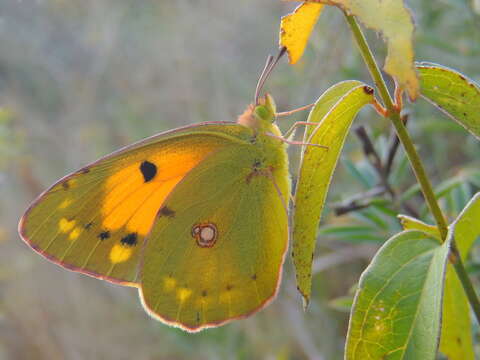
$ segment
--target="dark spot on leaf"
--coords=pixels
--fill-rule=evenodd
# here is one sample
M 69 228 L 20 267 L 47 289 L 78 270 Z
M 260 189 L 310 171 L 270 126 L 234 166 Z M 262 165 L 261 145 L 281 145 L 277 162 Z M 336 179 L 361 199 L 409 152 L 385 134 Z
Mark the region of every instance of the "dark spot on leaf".
M 463 97 L 465 97 L 465 92 L 462 92 L 461 95 Z
M 466 118 L 467 114 L 465 111 L 463 114 Z
M 201 297 L 206 297 L 207 295 L 207 291 L 205 290 L 203 290 L 201 294 L 203 296 Z
M 159 216 L 163 216 L 171 218 L 175 217 L 175 211 L 166 206 L 164 206 L 159 210 L 158 215 Z
M 251 277 L 252 280 L 256 280 L 257 279 L 257 275 L 255 274 L 254 273 Z
M 198 324 L 200 321 L 200 315 L 198 311 L 196 314 L 196 320 Z
M 88 230 L 92 227 L 93 223 L 94 222 L 90 222 L 84 225 L 84 229 Z
M 226 290 L 228 291 L 232 290 L 233 286 L 229 284 L 226 286 Z
M 140 167 L 140 171 L 141 171 L 144 178 L 144 181 L 147 182 L 151 181 L 155 176 L 157 172 L 157 166 L 149 161 L 145 161 L 141 163 Z
M 462 341 L 460 337 L 457 337 L 456 340 L 459 345 L 463 344 L 462 343 Z
M 135 246 L 137 243 L 137 233 L 130 233 L 121 239 L 121 244 L 127 246 Z
M 368 86 L 364 86 L 363 89 L 366 94 L 370 95 L 374 93 L 374 89 L 372 87 Z
M 101 240 L 105 240 L 109 238 L 110 238 L 110 232 L 108 231 L 105 231 L 101 232 L 98 236 L 99 239 Z
M 62 184 L 62 188 L 63 186 L 64 190 L 68 190 L 70 186 L 68 180 L 64 181 Z

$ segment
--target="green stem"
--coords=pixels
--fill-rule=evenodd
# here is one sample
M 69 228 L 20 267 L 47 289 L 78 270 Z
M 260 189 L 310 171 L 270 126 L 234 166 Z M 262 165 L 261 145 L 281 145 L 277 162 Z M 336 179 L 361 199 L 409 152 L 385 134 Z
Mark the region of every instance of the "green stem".
M 367 42 L 363 33 L 354 17 L 345 13 L 346 19 L 351 29 L 362 56 L 366 64 L 388 112 L 388 117 L 392 122 L 396 130 L 397 135 L 404 148 L 428 206 L 434 218 L 443 241 L 447 240 L 448 229 L 448 225 L 437 201 L 424 167 L 406 128 L 401 118 L 399 110 L 396 107 L 389 92 L 377 63 Z M 464 267 L 454 241 L 453 240 L 452 245 L 453 264 L 457 274 L 462 284 L 471 306 L 475 314 L 478 323 L 480 323 L 480 303 L 470 280 Z
M 353 16 L 346 15 L 347 20 L 351 28 L 362 55 L 378 89 L 381 97 L 388 111 L 388 116 L 396 129 L 397 135 L 403 145 L 421 188 L 426 201 L 435 220 L 439 229 L 442 239 L 446 240 L 448 229 L 447 224 L 436 199 L 431 185 L 429 181 L 425 170 L 412 141 L 400 116 L 399 111 L 395 106 L 386 85 L 380 70 L 377 64 L 361 29 Z
M 457 275 L 461 282 L 470 304 L 478 322 L 480 322 L 480 304 L 475 290 L 472 284 L 464 266 L 460 255 L 456 246 L 455 241 L 453 241 L 451 251 L 454 258 L 452 262 L 457 274 Z

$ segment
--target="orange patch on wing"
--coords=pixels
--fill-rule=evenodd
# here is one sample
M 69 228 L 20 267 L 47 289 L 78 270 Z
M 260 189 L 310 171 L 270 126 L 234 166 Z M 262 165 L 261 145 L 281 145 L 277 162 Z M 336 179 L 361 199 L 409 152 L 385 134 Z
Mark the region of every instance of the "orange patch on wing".
M 127 224 L 127 228 L 129 231 L 136 232 L 142 235 L 147 235 L 151 228 L 155 219 L 155 217 L 160 208 L 160 206 L 168 195 L 182 178 L 178 177 L 170 180 L 166 181 L 153 192 L 141 205 Z
M 102 208 L 103 222 L 104 227 L 111 230 L 116 230 L 125 226 L 129 232 L 135 232 L 141 235 L 147 235 L 163 202 L 173 189 L 189 171 L 201 162 L 216 146 L 212 144 L 211 146 L 199 146 L 194 149 L 186 148 L 179 148 L 172 151 L 164 151 L 140 160 L 118 171 L 107 180 L 105 189 L 106 193 Z M 156 172 L 152 179 L 146 181 L 140 169 L 143 160 L 155 164 Z

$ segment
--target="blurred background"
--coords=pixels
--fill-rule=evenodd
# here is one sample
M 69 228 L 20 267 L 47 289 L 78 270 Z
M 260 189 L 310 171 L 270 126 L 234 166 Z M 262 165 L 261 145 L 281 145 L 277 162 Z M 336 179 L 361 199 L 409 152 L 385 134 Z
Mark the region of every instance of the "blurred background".
M 393 200 L 381 194 L 364 202 L 365 208 L 338 216 L 338 209 L 374 188 L 380 179 L 363 153 L 361 143 L 352 131 L 335 174 L 319 236 L 315 262 L 313 299 L 307 312 L 303 312 L 301 300 L 295 289 L 291 259 L 286 261 L 281 292 L 273 304 L 251 318 L 193 335 L 168 327 L 148 317 L 142 309 L 135 289 L 120 287 L 61 269 L 32 252 L 17 236 L 17 221 L 30 202 L 56 179 L 124 145 L 164 130 L 203 121 L 235 120 L 253 98 L 256 82 L 267 55 L 277 51 L 279 19 L 296 5 L 275 0 L 205 1 L 101 0 L 0 0 L 0 360 L 7 359 L 329 359 L 342 359 L 352 288 L 378 247 L 400 228 L 395 216 L 399 212 L 430 220 L 401 149 L 397 152 L 389 180 L 398 196 Z M 303 59 L 293 67 L 283 59 L 266 85 L 275 98 L 280 112 L 314 102 L 328 87 L 341 80 L 353 78 L 371 83 L 340 12 L 330 7 L 323 14 Z M 479 186 L 478 143 L 460 127 L 422 100 L 409 108 L 409 126 L 448 215 L 453 218 Z M 409 0 L 417 28 L 415 37 L 417 59 L 441 63 L 480 81 L 480 3 L 468 0 Z M 388 122 L 379 118 L 371 109 L 361 111 L 355 126 L 363 125 L 381 157 L 388 156 L 391 129 Z M 369 40 L 380 60 L 385 56 L 385 46 L 377 35 L 368 31 Z M 291 149 L 292 176 L 294 182 L 298 164 L 298 149 Z M 475 251 L 468 267 L 472 274 L 478 272 L 480 255 Z M 283 129 L 308 115 L 303 112 L 281 122 Z

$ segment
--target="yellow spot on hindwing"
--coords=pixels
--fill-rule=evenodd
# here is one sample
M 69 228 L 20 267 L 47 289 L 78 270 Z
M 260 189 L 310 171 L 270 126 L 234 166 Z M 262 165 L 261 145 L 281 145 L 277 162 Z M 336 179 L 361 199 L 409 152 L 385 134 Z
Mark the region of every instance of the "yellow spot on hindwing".
M 177 291 L 177 299 L 182 303 L 186 301 L 191 295 L 192 294 L 192 290 L 187 288 L 179 288 Z
M 167 291 L 171 291 L 175 288 L 176 284 L 176 280 L 175 279 L 170 277 L 166 277 L 165 279 L 164 277 L 164 290 Z
M 114 264 L 120 263 L 126 261 L 131 257 L 132 253 L 132 248 L 126 247 L 119 244 L 115 244 L 112 248 L 109 255 L 110 261 Z
M 220 293 L 219 300 L 222 303 L 226 303 L 230 302 L 231 298 L 231 291 L 224 291 Z
M 102 203 L 103 227 L 113 230 L 117 230 L 124 227 L 129 232 L 134 232 L 144 236 L 148 234 L 154 222 L 159 209 L 166 198 L 187 173 L 206 157 L 218 145 L 210 143 L 199 143 L 195 148 L 179 146 L 171 146 L 148 156 L 148 161 L 155 165 L 157 170 L 156 175 L 150 180 L 146 181 L 140 169 L 145 157 L 127 166 L 120 162 L 122 166 L 119 170 L 109 177 L 105 185 L 105 197 Z
M 73 229 L 76 223 L 75 220 L 68 220 L 65 218 L 61 218 L 59 222 L 59 228 L 61 232 L 66 233 Z
M 76 227 L 69 235 L 69 240 L 76 240 L 79 236 L 81 232 L 81 229 L 78 227 Z
M 70 199 L 66 199 L 57 207 L 60 209 L 64 209 L 69 206 L 72 202 L 72 200 Z

